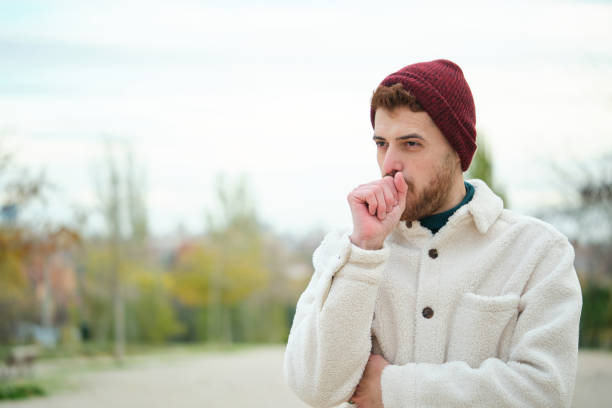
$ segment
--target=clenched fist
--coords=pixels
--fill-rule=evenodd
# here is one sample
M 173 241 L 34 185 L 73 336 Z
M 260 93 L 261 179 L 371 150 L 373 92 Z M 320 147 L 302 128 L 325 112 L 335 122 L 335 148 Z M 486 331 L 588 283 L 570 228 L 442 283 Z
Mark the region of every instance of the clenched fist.
M 353 223 L 353 231 L 350 237 L 352 243 L 364 249 L 373 250 L 382 248 L 383 242 L 399 221 L 406 204 L 406 194 L 408 187 L 401 172 L 397 172 L 394 176 L 386 176 L 379 180 L 359 186 L 349 193 L 347 199 L 352 213 Z

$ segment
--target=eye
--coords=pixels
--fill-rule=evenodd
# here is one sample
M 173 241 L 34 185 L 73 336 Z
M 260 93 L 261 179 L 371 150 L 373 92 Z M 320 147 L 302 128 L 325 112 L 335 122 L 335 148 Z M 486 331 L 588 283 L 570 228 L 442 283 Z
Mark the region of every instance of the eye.
M 383 148 L 387 146 L 387 142 L 381 141 L 375 141 L 376 146 L 379 148 Z
M 410 147 L 416 147 L 420 145 L 420 143 L 415 141 L 407 141 L 406 143 L 405 141 L 405 146 Z

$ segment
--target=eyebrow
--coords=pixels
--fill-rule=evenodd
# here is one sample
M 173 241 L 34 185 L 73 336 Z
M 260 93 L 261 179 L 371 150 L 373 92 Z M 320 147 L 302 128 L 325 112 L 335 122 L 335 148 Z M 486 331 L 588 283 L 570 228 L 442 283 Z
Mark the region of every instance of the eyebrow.
M 397 137 L 395 140 L 400 141 L 416 138 L 425 141 L 423 137 L 418 134 L 414 133 L 410 134 Z M 373 138 L 375 140 L 381 140 L 386 141 L 386 139 L 385 138 L 380 136 L 374 135 Z

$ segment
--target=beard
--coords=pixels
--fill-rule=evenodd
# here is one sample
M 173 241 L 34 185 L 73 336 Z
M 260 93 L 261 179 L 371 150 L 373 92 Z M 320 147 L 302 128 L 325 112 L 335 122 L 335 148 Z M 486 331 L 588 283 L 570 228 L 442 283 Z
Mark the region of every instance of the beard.
M 451 188 L 456 171 L 456 167 L 452 161 L 452 155 L 448 154 L 443 161 L 438 167 L 434 173 L 435 177 L 421 192 L 417 192 L 413 183 L 407 181 L 408 189 L 406 193 L 406 207 L 400 219 L 402 221 L 410 221 L 419 220 L 425 217 L 433 214 L 444 205 Z

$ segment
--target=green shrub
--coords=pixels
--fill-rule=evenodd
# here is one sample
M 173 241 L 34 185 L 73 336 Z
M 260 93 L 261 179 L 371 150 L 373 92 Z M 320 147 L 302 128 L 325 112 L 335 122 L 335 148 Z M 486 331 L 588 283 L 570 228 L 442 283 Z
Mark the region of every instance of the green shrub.
M 45 390 L 40 386 L 36 384 L 30 383 L 0 383 L 0 400 L 14 399 L 22 399 L 34 396 L 42 396 L 46 395 Z

